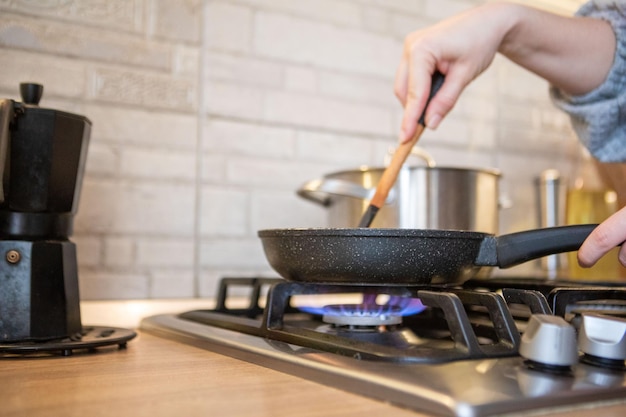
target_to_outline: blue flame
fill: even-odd
[[[419,299],[399,296],[390,296],[388,300],[383,304],[376,303],[377,294],[364,294],[362,304],[345,304],[331,305],[319,307],[313,306],[297,306],[301,311],[312,314],[319,315],[356,316],[363,316],[375,317],[383,315],[406,316],[417,314],[426,309],[426,308]]]

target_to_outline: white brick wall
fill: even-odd
[[[46,85],[42,105],[86,115],[94,123],[74,239],[78,247],[81,296],[86,299],[213,296],[220,276],[272,275],[255,232],[260,228],[325,226],[326,210],[297,197],[294,192],[303,182],[336,171],[367,164],[381,167],[387,149],[395,144],[402,112],[392,93],[392,83],[405,34],[484,1],[476,0],[85,0],[54,1],[0,0],[0,95],[15,98],[19,81],[37,81]],[[443,125],[435,132],[427,131],[421,141],[442,166],[495,167],[503,171],[503,189],[515,204],[502,215],[502,233],[535,226],[531,179],[545,168],[556,167],[568,173],[578,149],[566,117],[551,107],[544,82],[498,57],[492,67],[471,86]],[[581,1],[536,0],[531,3],[567,14],[574,10]]]
[[[35,8],[33,2],[25,0],[9,1],[3,0],[0,4],[4,11],[15,11],[25,14],[49,20],[57,20],[72,23],[79,23],[83,25],[99,27],[124,32],[130,32],[141,33],[144,23],[144,6],[147,0],[75,0],[62,2],[47,0],[37,1]]]
[[[313,21],[303,18],[268,12],[256,12],[254,24],[253,49],[256,54],[265,57],[318,66],[324,68],[386,77],[394,72],[401,49],[401,42],[388,37],[369,32],[341,27],[329,23]]]
[[[81,196],[80,213],[76,219],[76,231],[83,233],[95,233],[136,234],[150,236],[168,235],[173,236],[192,236],[194,232],[194,187],[190,184],[155,181],[130,181],[126,179],[98,179],[89,177],[85,179]]]
[[[221,1],[209,1],[206,5],[204,31],[203,35],[205,44],[208,48],[224,51],[246,53],[250,51],[251,47],[251,36],[253,13],[251,8],[239,6],[233,2]]]
[[[180,0],[176,1],[166,0],[153,0],[148,3],[148,18],[147,33],[151,36],[177,41],[182,41],[188,43],[197,44],[200,39],[200,32],[203,4],[202,0]]]
[[[3,97],[16,97],[19,82],[26,81],[37,81],[45,85],[46,98],[63,97],[75,100],[83,98],[86,90],[86,71],[83,63],[57,56],[48,56],[36,53],[28,52],[18,49],[12,49],[7,44],[5,36],[0,31],[0,53],[2,57],[2,74],[0,78],[0,88],[4,93]]]

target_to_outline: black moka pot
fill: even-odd
[[[80,338],[81,327],[76,252],[75,244],[69,241],[78,204],[91,128],[91,123],[86,117],[52,109],[40,108],[38,104],[43,92],[43,86],[38,84],[20,84],[22,103],[7,99],[0,100],[0,213],[0,342],[39,341],[63,338]]]

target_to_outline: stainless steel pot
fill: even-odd
[[[499,212],[499,171],[491,169],[472,169],[445,167],[434,167],[432,162],[427,166],[412,166],[403,168],[385,206],[378,213],[372,225],[378,228],[439,229],[475,231],[494,234],[498,234]],[[335,172],[307,182],[298,189],[298,195],[326,207],[328,211],[328,227],[356,227],[372,196],[384,169],[380,167],[376,168],[363,167],[358,169]]]

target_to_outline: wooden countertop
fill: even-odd
[[[3,382],[0,392],[0,416],[26,415],[30,417],[69,416],[148,416],[152,417],[167,416],[243,416],[247,417],[284,416],[323,416],[362,417],[366,415],[393,417],[424,417],[424,415],[387,404],[194,347],[139,331],[137,337],[129,342],[126,349],[102,348],[95,353],[77,353],[68,357],[48,357],[0,358],[0,372]],[[110,323],[114,326],[123,327],[110,313],[120,307],[118,313],[127,320],[136,318],[127,316],[129,311],[146,311],[146,303],[140,303],[141,309],[129,302],[105,305],[106,319],[95,313],[101,306],[85,308],[87,324]],[[596,417],[623,417],[626,413],[626,403],[592,410],[564,411],[550,417],[587,417],[591,413]],[[166,310],[179,307],[168,302]],[[157,310],[163,310],[163,305],[159,304]],[[154,313],[154,304],[148,313]]]
[[[127,349],[108,348],[89,354],[75,354],[69,357],[0,358],[0,373],[4,382],[0,394],[0,415],[37,417],[42,416],[170,416],[256,416],[324,416],[361,417],[365,415],[395,417],[421,417],[425,415],[359,396],[193,347],[140,332],[137,338],[129,342]],[[621,417],[626,415],[626,404],[592,411],[564,412],[550,416],[588,416],[590,412],[596,417]]]
[[[126,349],[103,349],[91,354],[78,354],[68,357],[22,358],[0,359],[0,373],[4,385],[0,391],[0,415],[15,416],[125,416],[231,416],[348,416],[381,415],[403,417],[415,417],[419,414],[294,377],[275,371],[140,332],[137,338],[129,342]]]

